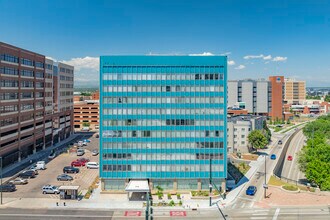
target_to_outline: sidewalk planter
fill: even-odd
[[[283,191],[291,193],[299,193],[300,191],[299,187],[292,185],[282,185],[281,188]]]
[[[190,194],[191,199],[209,199],[209,192],[207,191],[191,191]],[[219,195],[211,195],[211,198],[219,199],[222,197]]]

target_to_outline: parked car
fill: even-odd
[[[73,161],[71,163],[72,168],[73,167],[78,167],[85,166],[85,163],[77,160]]]
[[[278,143],[278,145],[282,145],[282,140],[279,140]]]
[[[15,185],[23,185],[28,183],[28,180],[27,179],[17,178],[8,182]]]
[[[48,157],[48,159],[54,159],[56,156],[57,155],[56,152],[52,152]]]
[[[42,187],[42,193],[45,194],[59,194],[60,192],[58,187],[51,185],[46,185]]]
[[[16,190],[16,186],[14,184],[8,183],[6,184],[0,185],[0,191],[3,192],[12,192]]]
[[[78,141],[77,145],[79,146],[77,147],[82,147],[83,145],[83,141]]]
[[[86,158],[82,157],[83,158],[79,158],[75,161],[79,161],[82,162],[84,166],[86,165],[84,164],[90,161],[90,160]]]
[[[249,186],[246,191],[246,195],[251,195],[251,196],[255,195],[256,191],[257,191],[257,187],[255,186]]]
[[[95,149],[93,150],[92,151],[92,156],[97,156],[99,153],[100,152],[96,149]]]
[[[24,178],[35,178],[36,176],[35,172],[32,170],[25,170],[27,171],[23,171],[23,172],[19,174],[19,177]]]
[[[274,154],[273,153],[270,157],[271,160],[275,160],[276,159],[276,155]]]
[[[36,164],[36,169],[41,170],[45,170],[46,169],[46,165],[45,161],[38,161]]]
[[[87,168],[90,169],[98,169],[99,168],[99,164],[96,162],[88,162],[86,165]]]
[[[86,139],[84,139],[83,142],[90,143],[91,141],[92,140]]]
[[[76,154],[77,152],[77,156],[83,156],[85,154],[85,150],[83,149],[77,149],[77,150]]]
[[[57,180],[60,181],[72,181],[73,179],[73,177],[69,175],[65,174],[60,174],[62,175],[57,176]]]
[[[63,168],[63,173],[79,173],[79,168],[78,168],[71,166],[67,166]]]
[[[99,138],[99,134],[95,134],[95,138]]]
[[[34,171],[35,175],[38,175],[39,173],[37,169],[36,165],[32,165],[34,166],[31,166],[28,170]]]
[[[293,158],[290,154],[287,158],[288,161],[292,161],[293,159]]]

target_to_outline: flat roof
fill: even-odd
[[[63,185],[59,187],[59,190],[78,190],[79,188],[79,186],[75,186],[67,185],[69,186]]]
[[[126,187],[125,190],[127,192],[149,192],[150,190],[149,185],[147,180],[130,180],[130,181]]]

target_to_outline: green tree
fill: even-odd
[[[82,123],[83,127],[90,127],[90,123],[88,122],[84,122]]]
[[[248,136],[248,140],[252,147],[257,151],[259,150],[257,149],[264,149],[266,146],[268,142],[266,137],[265,136],[262,132],[263,131],[257,130],[252,130]]]
[[[324,100],[327,102],[330,102],[330,95],[326,95]]]

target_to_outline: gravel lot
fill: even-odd
[[[4,191],[3,195],[4,197],[17,198],[58,198],[58,195],[48,194],[42,194],[42,187],[48,184],[57,186],[64,185],[80,185],[79,191],[87,189],[99,174],[99,169],[88,169],[85,167],[78,167],[81,171],[77,174],[69,174],[75,179],[72,181],[57,181],[57,176],[63,173],[63,167],[68,166],[75,160],[82,157],[90,159],[90,161],[95,162],[99,162],[99,156],[92,156],[90,152],[94,149],[99,149],[99,138],[90,137],[91,142],[85,147],[85,155],[78,157],[75,152],[67,153],[63,153],[47,163],[46,166],[47,170],[40,170],[36,178],[30,179],[28,184],[24,185],[17,185],[17,191],[8,193]]]

